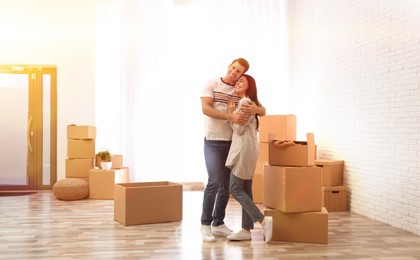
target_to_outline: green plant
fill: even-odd
[[[101,160],[101,161],[106,162],[110,162],[111,160],[111,155],[109,151],[107,150],[102,150],[98,152],[97,155]]]

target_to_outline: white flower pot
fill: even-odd
[[[104,170],[110,170],[112,166],[112,162],[101,162],[101,169]]]

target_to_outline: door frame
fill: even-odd
[[[53,65],[27,65],[14,64],[10,65],[0,65],[0,73],[15,74],[24,74],[28,75],[28,124],[27,132],[28,136],[27,161],[27,185],[4,185],[0,184],[0,191],[31,190],[51,190],[57,179],[57,68]],[[50,160],[50,180],[49,184],[43,184],[43,89],[43,75],[50,74]]]

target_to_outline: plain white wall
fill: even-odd
[[[57,179],[65,178],[65,160],[67,151],[66,134],[66,126],[73,123],[80,124],[94,124],[95,114],[94,92],[95,88],[94,54],[94,26],[95,0],[62,0],[58,1],[40,0],[35,1],[29,0],[14,1],[0,0],[0,63],[5,64],[44,64],[57,66],[58,106],[58,131],[57,142],[58,147],[57,162]],[[0,102],[7,102],[4,97],[0,97]]]
[[[298,124],[298,136],[302,137],[306,131],[314,131],[317,145],[319,158],[345,160],[345,184],[350,187],[350,207],[352,211],[416,234],[420,234],[420,28],[420,0],[388,0],[384,1],[370,0],[297,0],[291,1],[292,13],[289,21],[295,33],[294,50],[294,80],[295,92],[294,101]]]

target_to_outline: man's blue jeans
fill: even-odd
[[[208,140],[204,139],[204,149],[205,161],[208,174],[208,179],[203,198],[203,204],[201,220],[201,224],[217,226],[224,224],[225,211],[229,198],[229,187],[230,169],[226,168],[225,164],[230,147],[232,141],[218,141]]]

